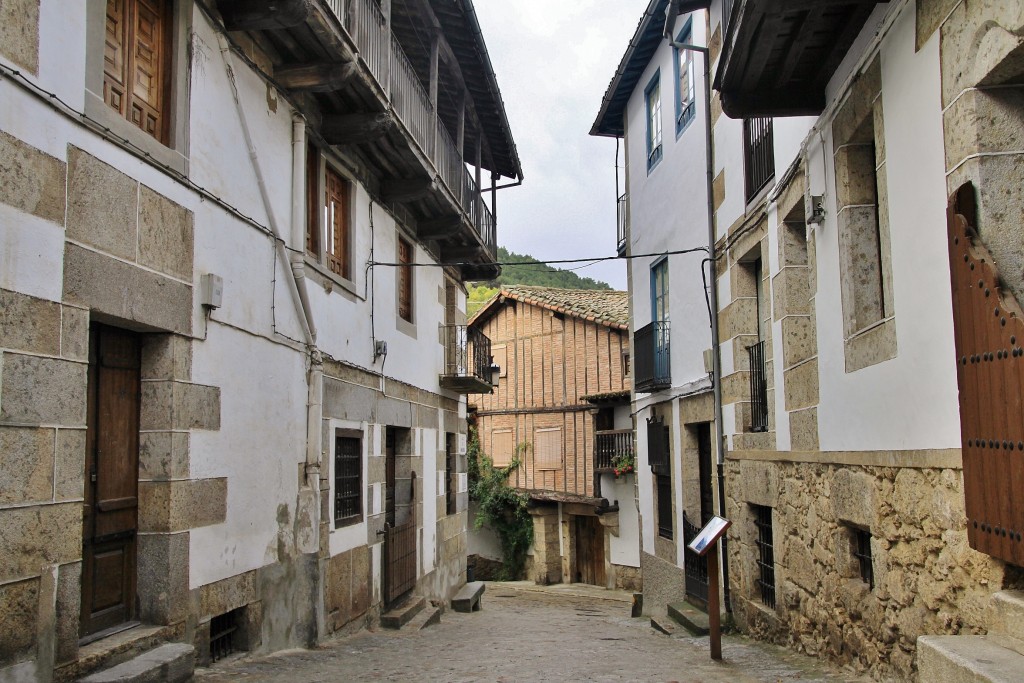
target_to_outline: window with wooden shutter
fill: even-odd
[[[539,428],[535,430],[534,445],[534,458],[536,470],[558,470],[563,468],[563,447],[562,430],[559,426],[553,428]]]
[[[351,280],[349,248],[350,241],[349,192],[349,183],[328,165],[325,169],[324,177],[325,191],[324,220],[324,241],[326,249],[325,253],[327,265],[331,271],[346,279]]]
[[[126,119],[162,143],[168,143],[170,93],[172,0],[107,0],[104,54],[104,101]]]
[[[493,465],[497,467],[505,467],[512,463],[514,447],[513,433],[511,429],[494,429],[491,434],[491,451],[490,455]]]
[[[305,247],[307,252],[318,261],[320,256],[319,204],[318,200],[319,192],[320,168],[321,157],[317,147],[311,144],[307,148],[307,176],[306,180],[307,184],[307,219],[305,239]]]
[[[409,322],[413,322],[413,270],[411,265],[413,261],[413,249],[411,243],[399,236],[398,243],[398,290],[398,312],[400,317]]]

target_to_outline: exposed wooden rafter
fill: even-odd
[[[313,0],[221,0],[218,5],[227,29],[231,31],[281,29],[297,26],[306,21],[312,12]]]
[[[324,139],[331,144],[336,145],[358,144],[372,141],[380,138],[387,134],[395,125],[394,116],[389,112],[367,113],[336,115],[325,115],[322,120],[322,132]]]
[[[312,92],[332,92],[340,90],[347,85],[357,69],[357,64],[354,60],[345,62],[329,62],[289,65],[276,68],[274,74],[275,80],[283,87],[290,90],[302,90]]]
[[[437,190],[436,180],[432,178],[396,178],[387,179],[382,183],[381,192],[383,200],[389,202],[407,202],[419,199]]]

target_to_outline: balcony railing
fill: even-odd
[[[483,200],[457,146],[432,107],[430,97],[397,39],[388,29],[386,18],[373,0],[326,0],[355,42],[360,58],[378,85],[391,102],[395,114],[409,132],[418,147],[477,232],[489,254],[496,254],[495,222],[491,211]]]
[[[744,140],[744,157],[746,200],[750,201],[762,190],[775,175],[774,158],[774,145],[773,122],[771,118],[750,118],[743,120]]]
[[[627,235],[629,200],[628,194],[623,193],[617,200],[617,251],[621,254],[625,251]]]
[[[481,330],[465,325],[445,325],[441,327],[444,347],[444,370],[440,380],[441,387],[462,393],[489,393],[494,389],[490,383],[491,374],[491,341]]]
[[[633,429],[624,430],[604,430],[595,432],[595,443],[594,447],[595,461],[594,465],[595,470],[612,469],[616,462],[633,461]]]
[[[670,329],[668,321],[656,321],[636,331],[634,337],[633,354],[634,352],[635,386],[637,392],[649,392],[668,387],[671,383],[670,354]]]
[[[768,432],[767,384],[765,362],[765,342],[761,341],[747,348],[750,372],[750,386],[751,398],[750,402],[751,418],[750,432]]]

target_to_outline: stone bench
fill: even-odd
[[[451,600],[451,605],[453,610],[459,612],[470,612],[478,610],[482,608],[481,601],[482,595],[485,589],[485,585],[483,581],[474,581],[466,583]]]

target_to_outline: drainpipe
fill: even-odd
[[[726,448],[722,405],[720,337],[718,322],[719,303],[716,268],[716,251],[715,212],[713,193],[714,167],[713,162],[713,135],[710,106],[711,99],[710,58],[708,47],[676,42],[672,36],[675,14],[670,11],[666,19],[664,36],[675,49],[701,53],[703,59],[704,71],[703,75],[704,89],[705,140],[708,237],[708,260],[711,265],[711,272],[709,298],[712,311],[711,318],[711,333],[713,368],[713,395],[716,432],[716,467],[718,482],[718,512],[720,517],[725,517],[724,458]],[[727,612],[731,612],[727,537],[723,536],[721,540],[722,552],[721,564],[725,607]]]

